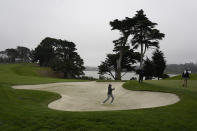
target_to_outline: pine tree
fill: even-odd
[[[159,78],[163,78],[162,77],[164,73],[164,71],[166,67],[166,60],[165,60],[163,52],[158,50],[157,48],[153,53],[152,60],[154,68],[154,77],[157,77],[159,81]]]
[[[145,80],[151,80],[154,74],[154,69],[153,62],[148,58],[146,58],[145,62],[144,60],[143,72],[143,76],[145,76]]]
[[[140,47],[141,58],[140,61],[140,69],[142,69],[143,65],[143,59],[148,48],[153,47],[159,48],[159,40],[161,40],[166,36],[162,33],[160,33],[160,31],[154,27],[158,24],[156,23],[154,23],[147,18],[143,10],[139,10],[135,16],[133,18],[135,22],[135,25],[132,34],[133,37],[131,41],[134,49],[138,49],[136,48]]]

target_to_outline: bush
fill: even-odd
[[[162,76],[162,80],[163,79],[169,78],[169,75],[167,74],[163,74]]]
[[[129,80],[137,80],[137,78],[135,77],[133,77]]]

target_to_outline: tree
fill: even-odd
[[[43,40],[41,42],[35,49],[33,52],[33,62],[37,62],[38,60],[39,65],[42,66],[50,66],[51,62],[54,57],[54,50],[56,47],[55,48],[55,43],[59,42],[55,39],[47,37],[48,38],[46,38]]]
[[[17,59],[18,53],[16,49],[11,49],[13,48],[9,49],[6,49],[5,51],[8,57],[9,61],[9,62],[13,62],[14,64],[16,57]]]
[[[81,60],[81,58],[76,51],[76,46],[73,42],[65,41],[67,40],[61,41],[63,40],[57,40],[59,41],[56,46],[54,58],[51,66],[55,71],[62,72],[64,73],[64,77],[67,78],[75,78],[81,76],[79,75],[84,75],[83,69],[84,71],[85,67],[83,65],[84,63],[82,58]]]
[[[117,65],[116,61],[118,56],[116,55],[118,54],[108,54],[107,57],[104,62],[103,62],[98,66],[99,72],[98,74],[102,75],[107,74],[111,76],[112,78],[116,80],[117,79],[112,72],[113,71],[114,71],[116,75],[117,71]]]
[[[0,51],[0,63],[8,63],[9,61],[6,51]]]
[[[118,80],[117,76],[112,73],[114,71],[116,75],[118,71],[117,63],[117,59],[118,59],[120,54],[118,53],[116,54],[108,54],[107,57],[104,62],[101,63],[98,68],[99,68],[99,74],[101,75],[106,74],[110,75],[113,79]],[[127,72],[135,70],[133,69],[136,67],[132,65],[135,63],[137,63],[138,59],[139,61],[140,55],[138,52],[133,52],[133,50],[127,50],[124,54],[122,58],[121,67],[122,67],[122,71],[124,71],[124,74],[120,76],[123,77]]]
[[[154,74],[154,69],[153,62],[149,59],[148,58],[144,61],[143,72],[143,76],[145,76],[145,80],[151,80]]]
[[[126,18],[126,20],[116,20],[118,19],[115,20],[110,22],[110,24],[112,28],[112,30],[117,30],[121,32],[121,37],[117,40],[115,40],[113,41],[115,48],[114,52],[115,51],[119,53],[119,57],[116,59],[117,71],[115,75],[117,80],[121,80],[121,75],[122,65],[121,67],[122,60],[124,53],[127,43],[128,38],[130,34],[130,28],[133,24],[134,23],[130,20],[129,22]]]
[[[135,25],[132,34],[133,37],[131,41],[132,43],[133,48],[136,49],[139,47],[140,47],[141,58],[140,61],[140,69],[144,68],[143,67],[143,59],[146,52],[150,47],[154,47],[159,48],[159,40],[161,40],[166,36],[162,33],[160,33],[160,31],[154,27],[158,24],[156,23],[154,23],[149,20],[144,13],[144,11],[143,10],[139,10],[135,16],[133,18],[135,22]]]
[[[154,76],[158,78],[158,80],[163,77],[164,71],[166,67],[166,63],[163,52],[158,50],[157,48],[153,53],[152,59],[154,68]]]
[[[24,62],[30,62],[31,61],[30,56],[31,56],[31,52],[29,48],[20,46],[17,46],[17,49],[16,49],[18,53],[18,58],[19,58]]]
[[[117,78],[120,79],[121,69],[122,69],[121,64],[122,59],[124,52],[124,48],[130,44],[127,42],[130,36],[132,37],[131,40],[131,44],[132,42],[133,49],[137,49],[139,46],[140,48],[141,57],[140,62],[140,69],[144,68],[143,67],[143,59],[146,52],[150,47],[154,47],[159,48],[159,40],[163,40],[162,39],[165,35],[162,33],[157,29],[154,27],[158,24],[150,21],[145,15],[143,10],[139,10],[135,16],[131,18],[126,17],[125,19],[121,20],[117,20],[117,19],[109,23],[111,24],[112,30],[116,30],[120,31],[121,35],[121,37],[117,40],[113,41],[115,45],[116,49],[116,51],[120,54],[118,59],[117,60]]]
[[[86,68],[82,65],[84,64],[83,59],[82,60],[76,51],[76,46],[73,42],[69,42],[69,41],[51,38],[47,37],[42,41],[38,47],[34,50],[33,57],[34,62],[38,61],[41,67],[42,66],[47,66],[51,67],[55,71],[64,73],[64,77],[67,78],[74,78],[79,77],[79,76],[84,74],[83,71]]]

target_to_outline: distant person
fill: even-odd
[[[187,69],[183,71],[182,75],[183,83],[183,87],[187,87],[187,81],[190,77],[189,74],[189,70]]]
[[[141,68],[139,71],[139,83],[142,83],[143,82],[143,78],[144,72]]]
[[[110,103],[112,104],[114,99],[112,92],[112,91],[116,89],[111,87],[113,86],[111,85],[110,83],[108,87],[107,98],[101,103],[103,104],[110,99],[111,96],[112,99]]]

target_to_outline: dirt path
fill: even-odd
[[[62,98],[55,101],[54,101],[48,105],[49,108],[58,110],[71,111],[96,111],[119,110],[125,110],[132,109],[147,108],[163,106],[173,104],[179,101],[179,97],[177,95],[169,93],[152,92],[142,91],[132,91],[122,88],[122,82],[109,82],[111,83],[113,88],[117,88],[113,92],[115,99],[113,104],[109,104],[110,101],[106,102],[106,104],[101,104],[101,103],[107,96],[107,88],[109,83],[107,82],[67,82],[63,83],[57,83],[49,84],[33,85],[13,86],[13,88],[18,89],[27,89],[40,90],[54,92],[61,94]]]

